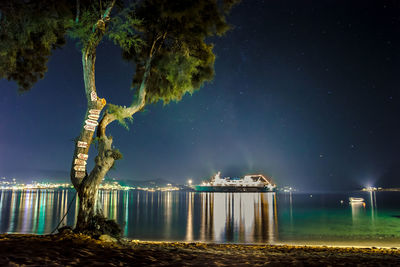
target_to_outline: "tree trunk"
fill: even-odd
[[[117,237],[121,234],[121,230],[116,222],[106,219],[103,214],[100,207],[98,205],[98,189],[101,182],[116,160],[120,159],[122,156],[118,150],[112,148],[112,137],[100,136],[98,142],[98,154],[95,159],[95,166],[88,176],[87,175],[79,185],[75,187],[78,193],[79,199],[79,208],[77,222],[75,230],[79,232],[85,233],[93,236],[97,236],[103,234],[108,234]]]
[[[105,99],[98,99],[95,84],[95,71],[96,49],[104,35],[107,21],[109,21],[109,15],[115,3],[115,0],[109,4],[102,17],[93,27],[93,31],[88,41],[84,46],[82,50],[82,63],[85,89],[85,93],[87,100],[87,108],[80,134],[76,141],[75,145],[70,174],[72,183],[77,192],[79,199],[79,209],[76,227],[76,231],[83,232],[92,235],[106,233],[108,228],[105,224],[108,222],[104,217],[97,205],[98,189],[101,182],[104,178],[106,174],[113,165],[115,160],[121,158],[119,151],[112,149],[112,138],[104,135],[100,136],[98,140],[98,154],[95,159],[95,166],[92,171],[88,174],[86,168],[88,157],[88,153],[93,140],[93,135],[97,127],[100,114],[106,103]],[[107,233],[116,236],[115,230],[114,233]]]
[[[97,97],[95,82],[95,69],[96,49],[91,47],[82,50],[82,58],[85,88],[86,95],[88,100],[87,110],[81,132],[76,143],[71,170],[71,180],[79,196],[79,208],[76,229],[77,231],[92,235],[111,234],[107,229],[111,228],[104,224],[111,223],[107,221],[97,205],[98,188],[107,173],[113,165],[115,160],[121,158],[119,151],[112,149],[112,138],[102,135],[98,138],[98,154],[95,159],[95,165],[93,169],[89,174],[86,170],[86,161],[88,158],[88,152],[93,140],[93,134],[98,123],[97,121],[103,108],[104,108],[106,101]],[[116,227],[111,227],[113,232],[119,232],[112,229]]]
[[[106,103],[105,99],[98,99],[95,84],[95,71],[96,49],[104,35],[107,23],[109,22],[109,15],[116,1],[112,0],[102,16],[93,27],[93,30],[89,39],[82,50],[82,60],[85,91],[87,102],[87,108],[82,128],[79,136],[76,141],[71,170],[71,181],[77,191],[79,199],[79,208],[77,222],[75,230],[81,232],[94,236],[104,234],[108,234],[118,238],[122,231],[118,224],[114,221],[106,219],[97,205],[98,189],[105,176],[114,164],[115,161],[123,157],[118,150],[112,148],[112,137],[107,137],[105,132],[106,126],[118,118],[113,114],[106,111],[99,124],[98,121],[100,114]],[[135,113],[142,109],[145,104],[146,90],[146,81],[151,69],[151,60],[155,49],[156,41],[154,41],[147,61],[145,65],[145,70],[139,90],[137,101],[127,108],[124,106],[122,114],[123,118],[130,117]],[[95,159],[95,166],[89,174],[86,169],[86,161],[88,158],[88,152],[93,139],[93,135],[97,125],[100,125],[97,131],[98,143],[98,154]],[[163,37],[165,40],[165,33]]]
[[[84,187],[86,188],[81,188],[77,191],[79,198],[79,208],[77,222],[76,226],[76,230],[80,232],[84,232],[88,230],[97,228],[96,222],[94,219],[99,212],[97,205],[97,198],[98,192],[97,194],[98,187]]]

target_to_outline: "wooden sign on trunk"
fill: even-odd
[[[88,163],[84,160],[80,159],[74,159],[74,164],[76,165],[80,165],[84,166]]]
[[[90,109],[89,111],[89,115],[90,114],[100,115],[101,110],[95,109]]]
[[[75,171],[75,178],[80,178],[80,179],[85,177],[85,174],[87,174],[83,171]]]
[[[83,160],[87,160],[88,159],[88,155],[87,154],[79,153],[77,154],[77,158]]]
[[[96,101],[97,99],[97,95],[95,91],[92,91],[90,95],[91,97],[91,101]]]
[[[85,169],[85,166],[77,165],[75,165],[74,168],[75,171],[83,171],[84,173]]]
[[[98,124],[98,122],[96,120],[88,119],[86,120],[85,121],[86,125],[92,126],[96,127]]]
[[[87,148],[87,142],[82,141],[78,141],[77,143],[77,147],[82,148]]]
[[[96,120],[96,122],[99,118],[99,115],[91,114],[89,114],[88,117],[89,119]]]
[[[85,125],[84,128],[85,130],[92,131],[94,132],[96,127],[91,125]]]

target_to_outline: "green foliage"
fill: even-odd
[[[117,120],[122,126],[128,130],[129,130],[128,123],[129,122],[133,123],[133,118],[129,116],[127,118],[126,113],[126,109],[125,105],[124,107],[118,105],[108,104],[107,112],[114,114]]]
[[[117,45],[124,51],[128,53],[131,51],[138,52],[144,43],[140,38],[135,31],[135,27],[139,26],[141,22],[139,19],[135,18],[134,14],[132,10],[134,6],[133,5],[125,9],[116,16],[112,18],[111,22],[111,26],[106,36],[111,40]]]
[[[0,78],[16,81],[21,92],[29,90],[38,80],[43,78],[47,70],[47,63],[54,49],[62,47],[66,41],[66,36],[77,41],[79,45],[83,47],[92,41],[92,36],[95,26],[105,26],[97,23],[111,0],[96,1],[84,0],[77,1],[63,0],[15,0],[11,1],[0,1]],[[112,41],[126,51],[131,49],[138,50],[140,46],[140,39],[134,34],[133,27],[140,22],[132,16],[129,8],[123,9],[123,0],[119,0],[114,8],[115,17],[111,20],[110,27],[101,29]],[[75,4],[79,3],[79,7]]]
[[[0,77],[16,81],[22,91],[29,90],[39,79],[43,78],[47,70],[46,64],[54,49],[64,46],[66,36],[76,40],[84,47],[92,42],[96,27],[101,30],[100,40],[105,36],[122,49],[124,59],[133,62],[136,70],[133,77],[132,88],[138,88],[145,84],[147,103],[178,101],[187,93],[191,94],[205,83],[213,79],[215,57],[212,44],[207,41],[210,37],[222,35],[230,28],[225,17],[237,0],[148,0],[136,1],[134,5],[127,7],[122,0],[117,1],[107,27],[108,17],[103,17],[104,11],[111,0],[96,1],[84,0],[77,1],[61,0],[15,0],[0,4]],[[108,105],[108,111],[116,114],[121,124],[127,126],[122,106]],[[151,69],[145,69],[146,62],[150,62]],[[148,78],[143,80],[146,72]]]
[[[66,24],[67,32],[69,37],[78,41],[78,45],[82,46],[88,42],[90,38],[91,34],[93,30],[93,26],[97,21],[99,19],[100,15],[99,11],[93,6],[89,6],[88,8],[80,11],[79,21],[76,21],[76,18],[72,17],[68,20]]]
[[[120,12],[114,12],[106,29],[101,25],[97,24],[99,20],[102,16],[104,11],[103,6],[104,8],[105,2],[101,7],[98,2],[94,2],[90,5],[87,5],[81,8],[81,14],[78,20],[75,18],[71,18],[66,26],[68,29],[68,35],[70,38],[78,40],[78,44],[83,47],[92,41],[91,37],[94,30],[94,25],[101,28],[105,36],[124,51],[129,51],[133,48],[133,51],[138,51],[142,44],[141,40],[134,30],[135,26],[140,25],[140,20],[136,19],[132,11],[133,5],[123,8],[123,6],[119,5],[115,8]]]
[[[123,54],[125,59],[135,62],[136,70],[131,87],[138,88],[145,82],[146,86],[146,103],[178,101],[187,93],[191,94],[200,88],[204,83],[213,79],[215,57],[212,44],[207,42],[207,38],[224,34],[229,28],[225,18],[228,11],[237,1],[229,1],[207,0],[200,1],[194,0],[149,0],[139,2],[135,9],[135,16],[142,22],[134,27],[145,44],[138,54],[133,51]],[[142,81],[146,70],[145,65],[149,58],[151,58],[151,69],[146,81]]]
[[[194,82],[199,74],[199,69],[201,62],[198,58],[192,56],[187,53],[178,53],[180,52],[173,53],[169,52],[164,54],[156,59],[153,66],[156,66],[151,73],[151,78],[148,82],[148,88],[154,88],[151,94],[148,94],[147,101],[151,103],[161,100],[168,104],[171,101],[177,101],[181,100],[184,94],[188,93],[192,94],[196,88],[196,84]]]
[[[2,14],[0,21],[0,78],[4,78],[16,81],[21,92],[28,90],[39,80],[43,78],[47,68],[46,64],[53,50],[62,47],[65,43],[65,30],[64,26],[69,13],[67,6],[56,1],[18,1],[14,1],[0,4],[0,10]]]

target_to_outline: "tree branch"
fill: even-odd
[[[103,178],[112,167],[114,165],[114,161],[122,158],[121,153],[117,150],[112,148],[112,137],[101,137],[99,139],[98,154],[95,159],[95,165],[93,169],[83,182],[85,186],[89,186],[92,184],[96,184],[96,185],[100,184]]]
[[[160,49],[166,38],[167,32],[166,30],[163,34],[161,34],[155,38],[154,39],[153,43],[149,52],[149,58],[153,58],[154,54]],[[160,40],[161,38],[161,42],[159,44],[157,48],[156,47],[157,42]]]
[[[84,77],[85,91],[87,102],[88,103],[86,113],[84,118],[85,122],[90,119],[89,115],[91,110],[96,110],[97,114],[103,109],[106,103],[105,99],[101,99],[97,97],[95,82],[95,71],[96,49],[101,40],[105,34],[106,24],[109,20],[110,13],[116,1],[117,0],[113,0],[108,6],[101,18],[93,26],[93,30],[87,42],[82,49],[82,61]],[[76,164],[75,164],[78,154],[87,155],[93,138],[93,130],[87,129],[82,126],[82,128],[78,140],[76,140],[87,144],[83,147],[78,147],[77,142],[76,144],[71,167],[71,180],[76,189],[82,185],[86,185],[89,176],[86,174],[83,179],[76,177],[76,174],[79,169],[75,170]],[[79,166],[85,166],[84,164]],[[97,120],[95,120],[96,124]]]
[[[106,127],[115,120],[123,120],[131,117],[145,106],[147,81],[151,71],[151,65],[154,55],[160,48],[166,37],[167,33],[166,31],[165,33],[155,38],[149,52],[149,54],[144,67],[145,67],[141,83],[138,90],[137,99],[128,107],[118,107],[118,114],[114,113],[106,112],[101,120],[97,130],[97,135],[99,139],[99,152],[96,158],[96,164],[94,168],[87,178],[84,180],[84,184],[89,184],[98,182],[99,177],[103,177],[113,165],[115,160],[119,159],[122,155],[116,150],[111,148],[112,138],[106,136]],[[157,45],[161,38],[161,44]]]
[[[155,38],[149,51],[149,55],[145,65],[145,70],[142,79],[138,92],[138,97],[136,101],[132,103],[129,107],[124,107],[118,106],[122,112],[120,112],[118,117],[113,113],[105,113],[105,114],[100,122],[97,133],[97,137],[106,137],[105,131],[107,126],[114,121],[132,117],[135,113],[139,111],[145,106],[146,92],[146,88],[148,76],[150,75],[151,67],[152,60],[154,56],[161,47],[165,40],[167,35],[167,31],[161,34]],[[157,43],[161,38],[161,41],[157,48]]]
[[[109,20],[109,16],[113,7],[114,7],[116,0],[113,0],[108,6],[105,11],[102,17],[103,20],[105,20],[105,19]]]
[[[76,14],[75,23],[78,23],[79,22],[80,10],[80,0],[76,0]]]
[[[95,67],[96,53],[96,49],[98,45],[102,39],[105,33],[106,25],[109,21],[109,16],[113,7],[115,4],[116,0],[113,0],[108,6],[102,16],[93,26],[92,33],[87,42],[84,46],[82,50],[82,62],[84,70],[84,77],[86,96],[90,106],[91,100],[91,94],[92,92],[96,93],[95,80]],[[99,99],[97,100],[103,102],[103,108],[105,104],[105,100]]]
[[[130,117],[134,114],[142,109],[145,105],[146,93],[146,89],[147,79],[150,73],[151,67],[151,62],[152,58],[148,58],[146,62],[145,69],[139,89],[138,96],[137,100],[132,103],[129,107],[120,107],[122,112],[118,114],[118,118],[114,113],[110,113],[106,112],[99,124],[97,135],[99,137],[105,137],[106,135],[105,131],[107,126],[114,121],[120,119],[118,120],[124,119]]]

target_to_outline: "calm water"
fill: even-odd
[[[124,235],[129,238],[144,240],[166,240],[220,242],[259,243],[344,244],[400,246],[400,192],[358,192],[338,194],[312,194],[266,193],[212,193],[121,191],[101,191],[100,198],[105,215],[118,221],[123,227]],[[15,191],[0,191],[0,232],[35,233],[41,234],[50,233],[56,226],[66,211],[75,191],[67,190],[43,191],[45,190]],[[78,202],[74,201],[68,214],[62,224],[74,225]],[[366,200],[364,204],[349,205],[348,196],[362,197]]]

